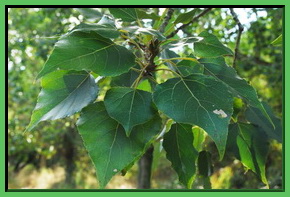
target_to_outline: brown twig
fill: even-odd
[[[172,15],[173,15],[174,9],[170,8],[169,8],[167,12],[167,16],[165,17],[164,21],[160,27],[160,32],[162,32],[163,33],[165,29],[168,24],[170,19],[171,19]]]
[[[234,56],[233,65],[234,69],[236,67],[236,63],[239,51],[239,47],[242,31],[243,33],[244,28],[240,22],[238,18],[236,13],[234,12],[233,8],[229,8],[232,16],[238,27],[237,39],[236,41],[235,52]]]
[[[201,14],[196,15],[189,23],[185,24],[182,25],[169,35],[168,34],[167,39],[172,37],[176,35],[178,32],[180,30],[185,28],[196,21],[201,17],[203,16],[211,10],[213,8],[208,8],[204,10],[200,13]]]

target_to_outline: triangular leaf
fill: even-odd
[[[87,32],[73,31],[73,32],[62,37],[60,39],[55,45],[55,47],[47,61],[44,67],[39,74],[38,77],[39,78],[45,75],[58,69],[69,70],[83,70],[92,71],[102,76],[116,76],[126,72],[133,66],[135,65],[135,56],[127,49],[125,47],[119,46],[114,43],[109,39],[107,39],[94,32]]]
[[[124,21],[127,22],[131,22],[136,21],[138,17],[137,16],[136,9],[134,8],[109,8],[110,13],[116,18],[120,18]]]
[[[201,33],[198,36],[204,38],[194,44],[194,50],[197,56],[202,57],[216,57],[226,55],[233,55],[233,52],[229,48],[225,46],[219,41],[217,37],[205,31]]]
[[[245,113],[246,117],[246,119],[252,123],[252,124],[257,125],[267,134],[270,138],[275,139],[279,142],[282,143],[282,129],[281,120],[275,116],[269,105],[268,105],[264,102],[262,103],[266,111],[269,115],[275,126],[275,130],[273,127],[271,123],[262,113],[258,108],[256,108],[249,106],[246,111]]]
[[[193,138],[192,127],[191,125],[179,124],[172,124],[171,128],[164,136],[163,146],[166,152],[166,156],[168,160],[172,162],[172,166],[177,173],[179,177],[180,182],[190,189],[194,180],[196,172],[196,161],[198,154],[193,145]]]
[[[150,144],[152,139],[161,131],[161,119],[157,114],[150,120],[144,124],[136,126],[132,130],[130,137],[127,137],[123,128],[120,124],[109,116],[102,101],[90,105],[82,110],[81,116],[77,123],[80,134],[84,142],[84,144],[95,166],[98,179],[101,188],[104,188],[106,185],[114,175],[126,168],[142,155]]]
[[[27,130],[31,130],[41,121],[49,120],[53,120],[66,117],[71,115],[79,111],[84,107],[95,100],[98,92],[98,88],[93,77],[91,75],[84,71],[79,72],[75,71],[67,71],[59,70],[45,76],[41,81],[42,89],[39,95],[37,104],[33,112],[30,123],[27,128]]]
[[[272,121],[265,109],[259,100],[255,89],[251,86],[243,79],[238,76],[236,71],[234,68],[230,67],[226,64],[224,58],[222,57],[218,57],[220,58],[209,58],[199,59],[199,63],[200,61],[204,66],[205,72],[216,78],[218,80],[224,83],[231,92],[232,92],[234,96],[238,96],[245,100],[247,102],[252,106],[259,108],[260,110],[267,119],[272,123]]]
[[[250,169],[258,175],[262,182],[268,185],[265,172],[265,168],[266,158],[268,153],[269,147],[266,134],[257,127],[250,124],[239,123],[230,125],[229,130],[228,147],[227,147],[229,151],[234,153],[236,158],[240,160],[246,167]]]
[[[157,111],[153,108],[152,101],[152,94],[148,92],[136,89],[124,87],[112,87],[106,94],[104,101],[107,110],[109,115],[120,123],[124,128],[126,132],[127,136],[129,136],[132,129],[136,125],[144,123],[152,118]]]
[[[168,80],[164,83],[157,85],[153,95],[153,99],[158,108],[158,109],[177,122],[197,125],[205,130],[214,141],[216,144],[221,158],[223,157],[225,149],[228,130],[228,125],[233,111],[232,107],[233,103],[233,98],[224,85],[220,82],[211,77],[197,74],[194,74],[184,78],[173,78]]]

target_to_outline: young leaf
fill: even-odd
[[[120,18],[125,22],[132,22],[137,20],[138,19],[137,15],[136,10],[135,8],[109,8],[110,13],[116,18]]]
[[[194,9],[186,13],[179,14],[177,18],[174,22],[176,24],[181,23],[185,24],[189,23],[192,19],[196,12],[196,9]]]
[[[104,101],[105,105],[109,115],[120,123],[124,128],[126,132],[127,136],[129,136],[132,129],[136,125],[144,123],[152,118],[157,111],[153,108],[152,101],[152,97],[151,93],[144,91],[131,88],[123,87],[114,87],[109,90],[106,94]]]
[[[132,52],[131,52],[124,47],[117,45],[109,39],[105,38],[101,36],[95,32],[86,32],[74,31],[70,33],[60,38],[60,39],[55,45],[55,47],[47,61],[44,67],[39,74],[38,77],[39,78],[45,75],[58,69],[69,70],[83,70],[92,71],[102,76],[116,76],[126,72],[133,66],[135,65],[135,57]]]
[[[93,77],[85,71],[77,72],[79,71],[70,71],[58,70],[47,75],[41,80],[42,89],[39,95],[37,104],[33,112],[30,123],[27,128],[27,130],[31,130],[41,121],[49,120],[53,120],[66,117],[71,115],[79,111],[84,107],[95,100],[98,92],[98,88]]]
[[[198,152],[202,151],[202,147],[204,140],[205,142],[206,135],[205,131],[199,127],[195,126],[192,129],[193,134],[194,136],[194,140],[193,144],[195,148]]]
[[[220,58],[209,58],[199,59],[199,63],[200,61],[204,66],[205,72],[216,78],[216,79],[220,81],[232,92],[234,96],[236,96],[240,97],[250,104],[251,106],[259,108],[259,109],[272,125],[274,126],[271,119],[268,114],[264,107],[259,100],[256,92],[254,88],[251,86],[243,79],[238,76],[235,69],[227,65],[223,57],[218,57]]]
[[[278,46],[283,44],[283,40],[282,33],[279,37],[278,35],[278,38],[277,38],[270,44]]]
[[[265,172],[265,168],[266,158],[268,153],[269,147],[268,141],[266,134],[257,127],[253,125],[241,123],[237,123],[229,126],[229,131],[228,146],[228,150],[234,153],[236,158],[240,160],[243,164],[245,166],[250,169],[257,174],[264,184],[268,185]]]
[[[205,130],[214,141],[216,144],[221,158],[223,158],[228,132],[228,125],[233,111],[232,107],[233,103],[233,98],[224,85],[220,82],[211,77],[197,74],[193,74],[184,78],[173,78],[168,80],[164,83],[157,85],[154,93],[153,94],[153,99],[158,109],[177,122],[197,125]]]
[[[104,188],[106,185],[114,175],[126,168],[133,162],[134,162],[143,155],[148,146],[151,144],[151,140],[156,136],[161,129],[161,120],[159,116],[155,114],[153,118],[144,124],[136,126],[132,130],[130,137],[127,137],[123,128],[120,124],[109,116],[102,101],[90,105],[82,110],[81,116],[77,123],[78,129],[83,140],[85,146],[95,166],[98,179],[101,188]]]
[[[233,55],[233,52],[229,48],[225,46],[219,41],[217,37],[205,31],[201,33],[198,36],[204,38],[194,44],[194,49],[197,56],[202,57],[216,57],[226,55]]]
[[[269,105],[268,105],[264,102],[262,102],[263,105],[266,111],[269,115],[275,126],[275,130],[273,127],[271,123],[262,113],[260,109],[249,106],[246,111],[245,113],[246,119],[252,123],[252,124],[257,125],[271,138],[276,140],[281,143],[282,143],[282,129],[281,120],[275,116]]]
[[[196,161],[198,153],[193,146],[193,138],[192,127],[191,125],[179,124],[178,123],[172,125],[170,130],[164,136],[163,146],[166,152],[166,156],[168,160],[172,162],[172,166],[177,173],[179,177],[180,182],[185,185],[190,190],[195,177],[196,171]]]

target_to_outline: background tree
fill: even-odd
[[[37,169],[61,165],[66,167],[66,187],[83,187],[76,179],[79,169],[93,169],[93,166],[82,168],[81,165],[91,165],[87,156],[85,156],[81,141],[76,132],[73,120],[67,119],[53,123],[42,122],[38,132],[29,133],[22,133],[29,120],[30,113],[33,108],[36,98],[39,90],[38,83],[33,84],[34,78],[40,70],[55,42],[56,38],[43,38],[47,37],[58,37],[72,28],[81,21],[92,22],[98,21],[101,17],[96,13],[109,13],[107,9],[100,9],[96,12],[82,9],[77,10],[67,9],[17,9],[10,9],[9,14],[9,123],[9,164],[16,172],[28,164],[34,164]],[[250,17],[256,16],[257,20],[253,20],[250,24],[245,25],[245,30],[242,35],[236,68],[242,77],[247,77],[257,89],[260,96],[266,101],[273,106],[277,115],[281,117],[281,96],[282,76],[281,72],[282,64],[281,48],[269,45],[282,32],[281,17],[282,9],[246,9]],[[236,31],[237,25],[233,19],[229,9],[223,9],[215,8],[204,15],[178,32],[179,37],[185,37],[196,36],[205,29],[218,37],[231,48],[235,49]],[[233,162],[231,157],[224,159],[223,162],[218,162],[218,155],[212,142],[207,138],[205,143],[206,149],[212,153],[212,160],[215,172],[211,178],[213,187],[226,188],[256,188],[264,186],[249,172],[246,176],[237,176],[244,173],[239,162]],[[272,140],[268,163],[268,177],[271,188],[281,187],[281,145]],[[193,17],[205,11],[199,8],[193,9],[175,8],[165,10],[163,17],[169,19],[167,24],[162,22],[158,24],[168,37],[174,30],[173,23],[181,13],[190,13]],[[157,159],[153,163],[153,187],[181,187],[177,181],[168,181],[167,185],[156,186],[154,179],[159,180],[164,174],[161,169],[167,169],[168,163],[160,159],[160,167],[156,168]],[[155,20],[162,15],[160,9],[140,9],[140,13],[149,15]],[[164,158],[164,149],[159,153],[157,147],[161,144],[155,143],[154,159],[159,157]],[[176,52],[182,56],[189,55],[192,51],[186,46]],[[198,178],[194,187],[207,186],[203,182],[208,180],[203,178]],[[220,171],[233,176],[231,180],[221,180]],[[163,170],[169,172],[170,179],[176,179],[176,175],[170,170]],[[106,89],[110,81],[105,80],[100,85]],[[238,108],[243,108],[238,100],[235,104]],[[90,172],[84,171],[81,176],[88,176]],[[226,58],[228,64],[232,64],[232,58]],[[60,184],[52,187],[65,187]],[[164,77],[171,74],[163,72]],[[150,21],[143,25],[150,26]],[[132,174],[137,169],[133,167]],[[247,182],[238,177],[243,177]],[[79,15],[79,10],[83,15]]]

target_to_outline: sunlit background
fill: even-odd
[[[98,184],[95,175],[95,171],[74,125],[77,115],[73,117],[50,122],[43,122],[32,132],[23,133],[30,120],[30,116],[35,105],[40,88],[40,83],[35,78],[45,62],[59,36],[81,22],[94,22],[94,19],[89,19],[83,16],[76,10],[68,8],[9,8],[8,15],[8,114],[8,166],[9,188],[97,188]],[[282,47],[270,45],[272,41],[282,33],[282,9],[264,8],[234,8],[245,30],[242,35],[240,47],[240,55],[237,64],[237,68],[239,75],[247,79],[256,89],[261,99],[269,103],[279,118],[282,114]],[[178,33],[179,37],[195,36],[202,31],[206,30],[214,34],[225,44],[234,50],[237,33],[236,24],[227,8],[216,8],[185,30]],[[252,172],[246,170],[239,161],[227,157],[220,163],[216,155],[212,155],[215,159],[214,168],[215,172],[211,178],[212,187],[224,189],[257,188],[264,188],[264,186]],[[170,162],[166,160],[164,152],[160,143],[155,145],[152,182],[152,188],[184,188],[178,182],[177,174],[171,168]],[[281,145],[274,141],[271,144],[270,153],[267,162],[267,175],[271,188],[281,188],[282,172],[282,161]],[[117,175],[112,179],[106,188],[136,188],[138,166],[136,164],[125,176]],[[178,47],[173,50],[180,54],[187,53],[191,47]],[[193,8],[177,8],[175,14],[187,12]],[[202,188],[200,181],[197,176],[194,188]],[[153,8],[160,15],[165,10]],[[232,58],[227,58],[227,63],[232,64]],[[102,13],[107,13],[107,9],[99,9]],[[146,25],[150,26],[150,20],[146,20]]]

